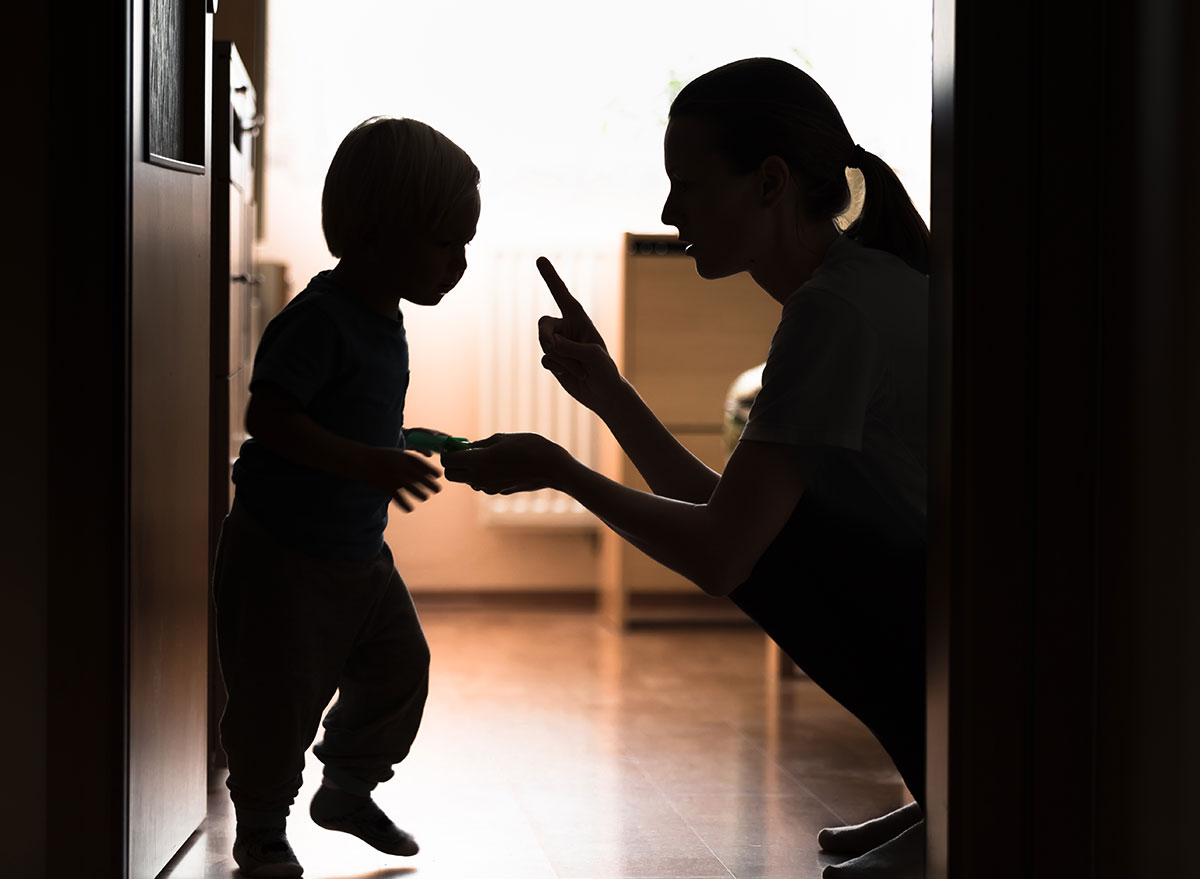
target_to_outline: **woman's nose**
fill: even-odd
[[[672,196],[668,195],[663,206],[660,219],[664,225],[674,226],[678,226],[675,214],[675,208]]]

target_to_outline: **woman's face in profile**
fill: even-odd
[[[678,228],[680,239],[690,243],[687,252],[695,260],[698,274],[706,278],[724,277],[749,268],[752,258],[751,244],[755,239],[755,221],[759,204],[755,173],[734,173],[728,160],[717,148],[711,122],[699,117],[684,115],[672,119],[667,128],[664,145],[665,168],[671,185],[661,216],[662,223]]]

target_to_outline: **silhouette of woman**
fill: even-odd
[[[645,493],[619,484],[585,467],[558,445],[535,434],[499,434],[443,458],[447,478],[493,494],[553,487],[576,498],[619,535],[712,595],[727,596],[764,629],[808,676],[867,725],[892,758],[916,802],[865,825],[821,831],[822,846],[855,858],[826,868],[826,877],[923,876],[925,503],[928,230],[897,177],[883,160],[855,144],[832,100],[811,77],[786,62],[759,58],[735,62],[703,74],[680,92],[671,107],[664,148],[670,190],[661,219],[677,228],[700,275],[711,280],[747,270],[760,288],[783,305],[758,394],[743,434],[721,476],[681,447],[620,374],[589,317],[545,259],[537,264],[563,314],[539,321],[542,361],[569,394],[600,416],[652,489]],[[861,172],[864,190],[861,212],[845,229],[839,224],[851,203],[847,168]]]

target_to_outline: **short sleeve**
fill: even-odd
[[[307,407],[316,394],[331,381],[335,374],[341,345],[337,326],[323,310],[309,304],[282,311],[269,323],[258,346],[250,387],[251,393],[262,384],[273,385],[288,393],[303,407]]]
[[[755,399],[743,435],[743,439],[787,444],[832,446],[861,451],[867,411],[876,385],[879,366],[879,342],[876,334],[853,304],[825,290],[801,288],[787,300],[764,367],[762,388]]]

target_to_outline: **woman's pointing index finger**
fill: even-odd
[[[549,259],[543,256],[537,258],[536,263],[538,269],[552,296],[565,318],[573,315],[584,314],[584,310],[580,303],[575,299],[559,276]]]

